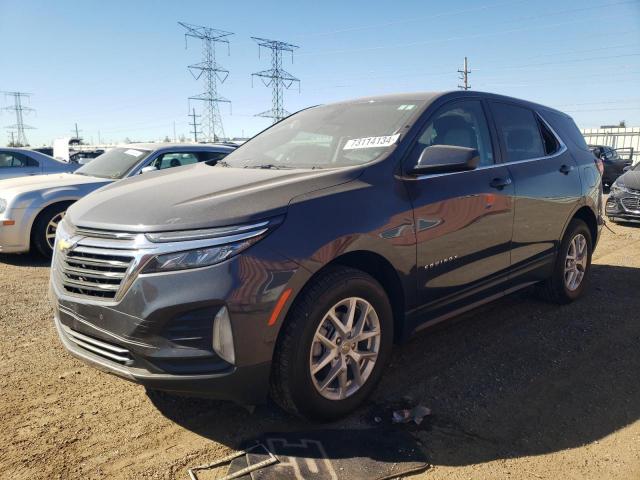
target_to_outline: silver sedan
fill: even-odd
[[[0,180],[0,253],[20,253],[29,251],[32,247],[48,258],[52,254],[57,226],[69,206],[77,200],[104,186],[119,180],[150,172],[184,166],[200,162],[215,163],[232,151],[235,147],[224,145],[177,144],[130,144],[112,149],[71,173],[44,175]]]
[[[80,165],[59,161],[47,155],[26,149],[16,148],[0,148],[0,180],[4,179],[45,174],[64,173],[75,171]]]

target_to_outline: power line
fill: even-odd
[[[29,99],[31,94],[23,92],[3,92],[5,97],[13,97],[15,105],[4,107],[4,110],[10,111],[14,111],[16,116],[16,124],[6,126],[6,128],[16,130],[15,140],[12,134],[12,142],[14,146],[28,146],[29,144],[25,134],[25,129],[33,129],[34,127],[24,124],[23,117],[25,113],[29,113],[35,111],[34,109],[23,105],[22,98]]]
[[[195,107],[192,111],[192,113],[188,115],[188,116],[192,118],[192,122],[189,124],[192,126],[192,130],[189,132],[193,134],[194,138],[194,142],[197,143],[198,141],[198,134],[203,132],[198,132],[198,126],[199,128],[200,124],[196,122],[196,118],[200,117],[200,115],[196,115],[195,111]]]
[[[258,45],[258,52],[260,57],[260,52],[263,47],[271,50],[271,69],[253,73],[251,76],[253,86],[253,78],[256,77],[260,78],[265,86],[272,87],[272,109],[256,115],[261,117],[272,118],[274,123],[291,114],[283,108],[283,93],[284,89],[290,89],[293,84],[297,83],[300,90],[300,80],[289,73],[282,68],[282,52],[286,51],[291,52],[291,58],[293,63],[293,51],[300,47],[289,43],[256,37],[251,37]]]
[[[185,38],[185,47],[188,36],[202,41],[202,61],[196,64],[189,65],[188,69],[196,80],[203,78],[205,89],[203,93],[188,98],[189,100],[204,101],[203,121],[204,125],[204,140],[210,142],[219,140],[225,137],[224,130],[218,104],[222,102],[231,104],[230,100],[218,95],[218,82],[223,83],[229,77],[229,71],[217,63],[215,47],[216,43],[226,43],[229,50],[229,42],[227,38],[234,33],[208,27],[194,25],[178,22],[180,26],[186,29]]]
[[[459,78],[463,83],[463,85],[458,85],[458,88],[465,90],[465,91],[470,89],[471,88],[468,81],[468,76],[471,72],[468,68],[468,60],[466,56],[464,58],[464,63],[463,70],[458,70],[459,75],[460,74]]]

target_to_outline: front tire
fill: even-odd
[[[391,306],[384,290],[377,281],[362,271],[344,267],[331,267],[303,290],[292,307],[279,338],[274,356],[271,384],[271,394],[276,403],[292,414],[315,420],[330,420],[344,416],[359,406],[374,389],[390,356],[393,340],[393,319]]]
[[[593,243],[591,233],[585,222],[579,219],[572,219],[561,243],[557,256],[552,277],[541,284],[538,288],[538,293],[543,299],[562,304],[570,303],[579,298],[583,293],[589,280],[593,248]]]
[[[52,258],[56,230],[59,223],[63,218],[67,209],[71,203],[60,203],[48,207],[41,212],[36,219],[33,226],[31,240],[32,244],[39,253],[46,258]]]

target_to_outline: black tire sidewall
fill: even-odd
[[[32,242],[40,254],[46,258],[51,258],[53,254],[53,250],[49,246],[46,240],[46,230],[49,223],[55,216],[67,210],[70,204],[57,204],[46,208],[39,214],[35,222],[32,232]]]
[[[291,395],[297,409],[306,416],[317,419],[330,419],[342,416],[353,410],[368,396],[378,383],[391,352],[393,341],[393,320],[391,307],[383,289],[376,281],[363,275],[363,276],[348,277],[315,299],[312,312],[296,312],[307,316],[300,324],[299,340],[290,363],[292,370],[289,377],[292,381]],[[329,310],[340,301],[350,297],[359,297],[369,302],[375,310],[380,321],[381,335],[380,348],[376,364],[368,379],[358,392],[343,400],[329,400],[320,395],[313,384],[309,367],[309,355],[314,335],[321,321]]]

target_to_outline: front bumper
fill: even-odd
[[[240,403],[251,404],[261,403],[265,400],[268,390],[268,382],[270,370],[270,362],[240,368],[231,366],[217,373],[193,375],[185,375],[151,372],[144,368],[124,366],[117,363],[78,345],[68,333],[56,314],[54,321],[58,334],[63,345],[72,355],[91,366],[106,373],[112,374],[129,381],[143,385],[147,388],[204,397],[235,401]]]
[[[278,330],[285,311],[277,325],[268,325],[269,318],[281,294],[299,269],[297,264],[258,243],[248,250],[221,263],[208,267],[162,273],[133,275],[116,298],[109,299],[87,296],[68,288],[61,278],[67,257],[56,251],[52,266],[50,293],[54,308],[54,320],[63,345],[75,356],[96,368],[155,389],[253,404],[263,402],[268,395],[270,366]],[[227,308],[231,324],[235,360],[233,366],[215,354],[212,341],[214,317],[223,306]]]
[[[12,220],[16,223],[12,225],[2,225],[0,222],[0,253],[21,253],[28,252],[30,248],[30,233],[32,222],[28,209],[15,209],[14,210],[5,212],[2,217],[3,220]]]
[[[608,218],[613,221],[633,222],[634,223],[640,222],[640,193],[635,193],[625,192],[615,196],[610,194],[605,206],[605,212]]]

